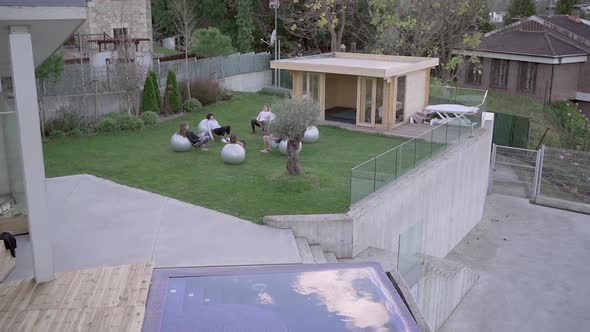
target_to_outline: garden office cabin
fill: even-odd
[[[293,78],[293,98],[313,98],[321,105],[321,120],[344,122],[360,126],[390,128],[409,121],[410,117],[417,112],[422,110],[428,105],[430,76],[430,70],[440,62],[435,58],[408,57],[349,53],[329,53],[318,55],[271,61],[271,68],[290,71]]]

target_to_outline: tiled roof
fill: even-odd
[[[504,32],[491,35],[482,39],[481,43],[477,49],[481,51],[521,54],[526,55],[552,56],[580,55],[590,53],[581,48],[576,46],[574,42],[567,42],[551,33],[546,31],[542,32],[531,32],[516,30],[509,30]]]
[[[570,20],[567,15],[555,15],[550,17],[548,16],[538,16],[543,19],[562,28],[580,36],[586,39],[590,39],[590,22],[586,23],[583,22],[577,23]]]

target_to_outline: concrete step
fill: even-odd
[[[314,263],[318,264],[327,263],[327,260],[325,256],[321,247],[322,246],[316,245],[310,245],[311,252],[314,260]]]
[[[379,263],[382,267],[385,272],[390,271],[396,268],[397,262],[397,255],[394,253],[389,251],[371,247],[369,247],[354,258],[352,259],[338,259],[338,262],[345,263],[368,262],[374,262]]]
[[[313,264],[314,262],[314,258],[311,251],[310,247],[306,239],[304,238],[297,237],[295,239],[300,257],[301,257],[301,262],[304,264]]]
[[[336,256],[335,253],[331,252],[324,252],[324,256],[325,256],[328,263],[337,263],[338,261]]]

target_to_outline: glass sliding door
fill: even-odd
[[[370,78],[362,77],[359,79],[360,89],[360,110],[357,122],[358,125],[375,127],[376,126],[382,126],[385,113],[384,106],[384,80],[380,78]]]
[[[320,96],[320,74],[316,73],[304,72],[302,80],[302,91],[304,99],[310,98],[315,101],[319,102]]]
[[[383,125],[383,120],[385,115],[384,102],[384,86],[385,82],[383,78],[378,78],[375,80],[376,100],[376,107],[375,120],[374,122],[377,127]]]

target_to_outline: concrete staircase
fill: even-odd
[[[337,263],[338,261],[334,252],[324,251],[320,245],[310,245],[306,239],[301,237],[296,237],[295,239],[301,260],[303,264],[314,264]]]

